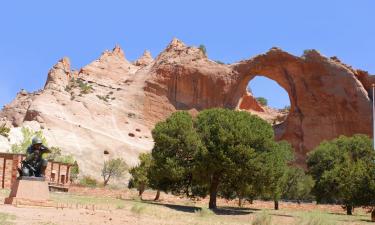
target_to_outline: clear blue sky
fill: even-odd
[[[189,45],[205,44],[210,58],[230,63],[253,56],[266,51],[273,46],[278,46],[296,55],[301,55],[304,49],[316,48],[326,56],[336,55],[346,63],[375,74],[375,1],[371,0],[322,0],[308,1],[292,0],[254,1],[246,0],[218,1],[199,1],[195,0],[183,1],[150,1],[78,0],[50,1],[46,0],[32,1],[1,1],[0,9],[0,107],[11,100],[22,87],[31,92],[43,87],[48,70],[63,56],[68,56],[71,60],[74,68],[80,68],[95,59],[106,49],[110,49],[117,43],[122,46],[128,59],[133,60],[140,56],[146,48],[155,56],[166,47],[173,37],[177,37]],[[273,86],[266,88],[267,82],[254,82],[252,88],[256,95],[265,97],[269,99],[276,95]],[[289,104],[287,97],[270,103],[278,108]]]

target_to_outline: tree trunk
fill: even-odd
[[[274,203],[274,208],[275,210],[279,210],[279,204],[278,200],[275,200]]]
[[[160,197],[160,190],[157,190],[156,197],[155,195],[154,201],[158,201]]]
[[[211,209],[215,209],[217,208],[216,201],[217,194],[219,182],[219,178],[218,175],[214,174],[213,173],[212,181],[211,179],[210,191],[209,208]]]
[[[242,202],[243,204],[242,200],[242,197],[239,197],[238,206],[241,207],[242,207]]]
[[[371,221],[374,222],[375,222],[375,209],[373,209],[371,213]]]
[[[139,196],[142,200],[142,195],[145,189],[143,185],[140,186],[138,192],[139,190]]]
[[[347,215],[352,215],[353,207],[351,205],[347,205],[346,207]]]

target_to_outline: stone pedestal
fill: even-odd
[[[27,205],[44,204],[48,202],[49,198],[49,193],[48,182],[46,182],[44,178],[38,177],[19,177],[12,186],[10,195],[5,200],[4,204],[12,204],[16,205],[21,204]]]

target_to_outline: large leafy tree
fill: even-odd
[[[317,148],[308,155],[307,163],[310,173],[316,182],[313,190],[318,202],[334,202],[341,203],[347,210],[347,214],[351,215],[353,207],[373,205],[372,199],[375,198],[374,182],[375,174],[375,152],[373,148],[371,139],[364,135],[355,135],[352,137],[341,136],[331,141],[322,142]]]
[[[200,112],[195,122],[195,127],[201,138],[204,148],[200,148],[196,158],[195,176],[200,182],[208,184],[210,197],[209,204],[209,208],[216,208],[216,200],[220,185],[227,179],[237,181],[243,183],[237,185],[236,189],[245,188],[247,184],[251,184],[259,167],[257,167],[258,153],[268,151],[272,148],[273,137],[273,132],[272,128],[268,123],[256,116],[253,116],[246,112],[241,112],[225,109],[210,109]],[[244,175],[241,180],[235,179],[241,177],[239,176]]]
[[[192,193],[193,181],[192,175],[195,161],[195,155],[203,146],[198,135],[194,129],[192,117],[186,112],[182,111],[179,111],[174,113],[165,121],[157,123],[152,132],[152,135],[155,142],[154,148],[152,150],[152,155],[153,161],[150,166],[149,177],[150,186],[155,189],[176,194],[185,194],[189,197]]]

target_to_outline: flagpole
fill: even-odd
[[[372,118],[373,122],[372,120],[373,124],[373,147],[375,151],[375,100],[374,102],[375,98],[374,100],[375,94],[374,96],[375,91],[374,88],[375,90],[375,85],[373,82],[372,87]]]

